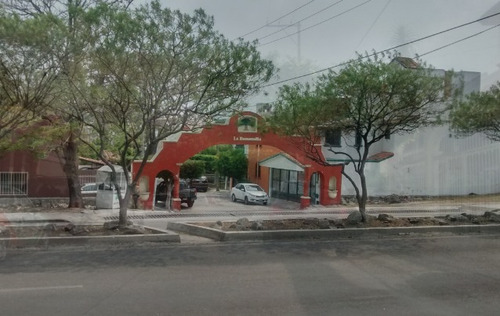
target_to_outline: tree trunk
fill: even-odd
[[[78,147],[73,133],[71,132],[70,136],[68,140],[64,145],[62,149],[63,163],[63,170],[66,176],[67,180],[69,195],[69,201],[68,208],[81,208],[84,206],[82,197],[81,192],[81,188],[79,179],[78,166],[79,165],[78,158]]]
[[[362,169],[363,172],[359,173],[361,185],[361,194],[359,200],[358,199],[359,210],[362,216],[362,222],[366,222],[367,220],[366,210],[367,196],[367,189],[366,178]]]
[[[134,184],[130,185],[126,188],[125,196],[122,199],[121,194],[121,192],[118,192],[118,196],[120,204],[119,217],[119,221],[118,225],[121,227],[126,227],[128,223],[127,222],[127,214],[128,208],[132,194]]]

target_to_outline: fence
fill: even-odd
[[[95,183],[96,181],[96,170],[80,170],[79,177],[80,185],[82,186],[88,183]]]
[[[28,172],[0,172],[0,196],[26,195],[28,194]]]

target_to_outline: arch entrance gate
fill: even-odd
[[[328,166],[322,165],[307,157],[297,144],[303,143],[302,138],[280,136],[274,133],[258,133],[258,126],[264,119],[254,112],[244,112],[230,118],[225,122],[195,131],[188,131],[175,134],[159,143],[156,154],[147,162],[143,169],[138,183],[140,198],[143,208],[152,209],[154,204],[155,184],[156,177],[161,174],[168,174],[173,188],[172,195],[172,209],[181,210],[181,201],[179,197],[179,174],[182,163],[201,151],[212,146],[222,144],[249,145],[261,145],[274,147],[292,157],[304,167],[303,193],[300,199],[301,209],[309,206],[311,201],[310,192],[311,175],[316,174],[319,178],[320,193],[319,204],[324,205],[340,204],[341,166],[336,165]],[[136,161],[132,165],[133,176],[139,170],[140,162]],[[335,182],[335,192],[332,192],[332,181]]]

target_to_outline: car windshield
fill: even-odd
[[[260,186],[256,185],[248,185],[247,187],[246,185],[246,190],[249,191],[264,191]]]

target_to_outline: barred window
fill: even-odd
[[[330,129],[325,131],[325,145],[335,147],[341,147],[341,130],[339,129]]]
[[[28,172],[0,172],[0,196],[11,195],[27,195],[28,185]]]

